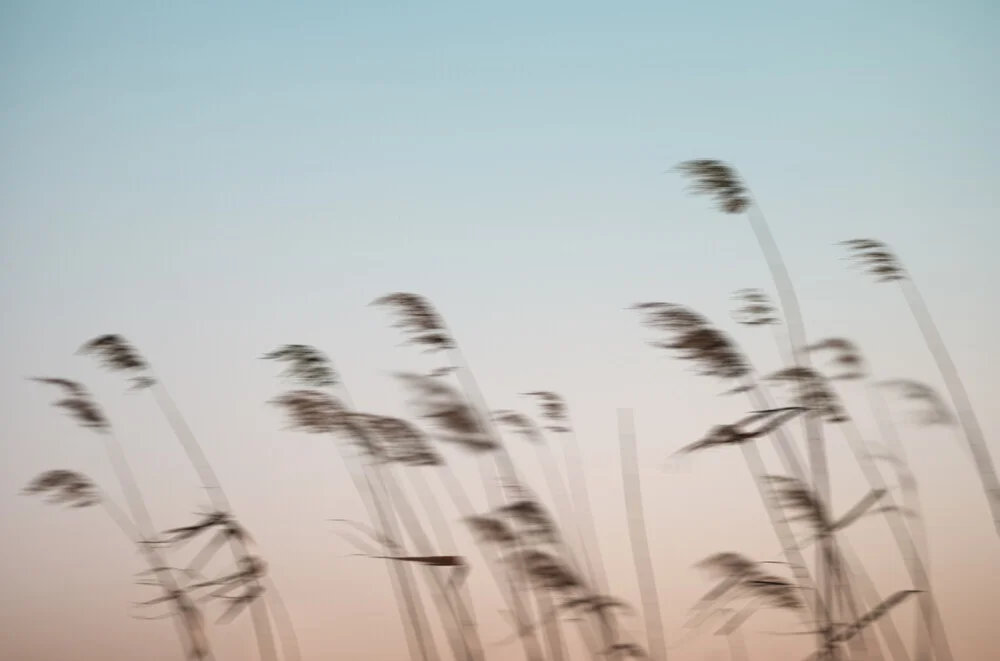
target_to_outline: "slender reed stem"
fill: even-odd
[[[804,468],[796,450],[782,427],[778,427],[772,433],[775,448],[786,472],[804,483],[807,482]],[[851,571],[851,575],[861,581],[861,588],[865,603],[871,608],[882,601],[867,570],[856,554],[851,553],[847,559]],[[899,661],[907,661],[908,657],[892,618],[880,618],[875,624],[882,636],[889,644],[895,659]],[[758,409],[773,408],[774,404],[763,387],[758,385],[747,390],[753,406]],[[818,601],[821,610],[815,614],[820,623],[831,619],[824,601]],[[799,583],[804,587],[812,585],[812,580],[809,576],[808,570],[804,565],[799,570],[809,583]],[[842,551],[850,548],[846,539],[840,539],[837,546]]]
[[[876,384],[870,382],[865,384],[871,409],[887,447],[902,464],[896,470],[901,488],[903,505],[913,515],[907,522],[915,547],[915,551],[926,571],[930,583],[929,554],[929,547],[922,506],[917,483],[912,474],[905,447],[891,418],[891,414]],[[930,633],[926,627],[920,626],[918,622],[914,628],[915,641],[914,650],[916,661],[929,661],[933,644],[929,639]],[[927,592],[918,595],[918,609],[916,614],[919,619],[919,602],[934,598],[931,586]]]
[[[220,512],[231,513],[232,509],[228,499],[208,459],[173,399],[158,376],[152,376],[155,380],[152,390],[155,399],[187,456],[207,493],[214,509]],[[261,661],[277,661],[278,657],[268,609],[259,597],[250,602],[249,609]],[[282,618],[283,639],[282,645],[287,661],[298,661],[298,641],[290,618]],[[250,552],[244,541],[235,537],[229,537],[229,543],[232,554],[236,561],[249,556]],[[259,588],[259,582],[255,579],[250,582],[250,588]],[[283,609],[277,609],[284,615]]]
[[[427,514],[438,541],[438,546],[442,552],[458,554],[458,547],[450,528],[441,512],[440,508],[421,468],[414,467],[403,472],[408,477],[414,492],[416,493],[422,509]],[[467,582],[463,582],[459,588],[457,598],[462,599],[462,609],[467,618],[466,626],[474,630],[478,630],[471,592]]]
[[[447,465],[438,467],[438,476],[442,485],[460,516],[464,518],[472,516],[478,513],[470,501],[461,484]],[[509,574],[499,561],[499,552],[490,553],[481,545],[477,545],[477,550],[487,566],[510,612],[514,613],[514,602],[513,585],[509,578]],[[601,652],[591,639],[589,629],[584,628],[584,623],[580,622],[580,627],[584,642],[588,649],[595,653]],[[527,623],[518,623],[523,627]]]
[[[650,552],[642,498],[633,414],[632,409],[618,409],[618,422],[622,478],[634,566],[636,570],[647,632],[647,651],[652,661],[667,661],[666,642],[654,569]]]
[[[462,388],[478,415],[481,429],[497,442],[499,448],[490,454],[494,471],[492,476],[481,460],[479,464],[488,502],[492,508],[505,503],[507,494],[501,489],[498,494],[492,477],[507,484],[520,484],[521,480],[501,436],[485,412],[489,410],[474,377],[459,348],[456,346],[448,351],[451,363]],[[521,637],[528,661],[539,661],[544,658],[537,639],[532,631]],[[520,624],[532,621],[529,611],[515,590],[512,603],[515,619]],[[539,617],[543,617],[545,611],[539,606]]]
[[[953,403],[968,446],[970,450],[984,490],[996,532],[1000,537],[1000,482],[982,430],[960,375],[919,290],[908,276],[900,281],[900,288],[942,377]]]
[[[437,555],[421,527],[419,519],[401,490],[392,465],[384,464],[375,465],[365,463],[364,471],[372,493],[372,504],[379,512],[379,519],[389,537],[395,540],[402,539],[397,523],[396,514],[419,553],[426,556]],[[475,629],[466,613],[465,604],[458,594],[453,601],[445,584],[433,567],[425,567],[425,573],[432,585],[432,597],[435,601],[447,639],[457,659],[466,659],[473,661],[482,657],[482,649]],[[429,629],[422,609],[415,614],[422,622],[417,627],[419,640],[429,639]],[[414,593],[407,602],[417,600],[416,587],[408,567],[403,567],[407,580],[406,591]],[[348,410],[353,410],[353,402],[345,385],[341,384],[340,399]],[[349,469],[354,465],[336,442]],[[390,561],[392,565],[403,565],[407,563]],[[435,658],[438,652],[431,648]]]
[[[456,658],[474,661],[482,658],[483,652],[471,620],[465,613],[464,602],[457,598],[453,600],[445,583],[434,567],[426,567],[425,574],[432,586],[432,593],[442,618],[442,623]],[[374,468],[379,481],[379,486],[385,490],[390,505],[396,512],[407,534],[414,543],[418,554],[428,556],[438,555],[420,526],[418,518],[398,484],[396,477],[388,464]]]
[[[771,273],[785,321],[792,352],[793,364],[809,366],[809,355],[802,350],[807,344],[805,327],[797,295],[781,254],[758,203],[754,199],[748,210],[748,219]],[[829,504],[831,500],[831,487],[821,423],[810,416],[805,416],[805,428],[809,461],[812,476],[811,483],[822,502]],[[823,564],[822,550],[817,545],[816,554],[816,572],[821,576],[827,571]],[[829,597],[818,589],[814,597],[817,603]],[[822,587],[828,582],[824,579],[819,582]]]
[[[849,421],[840,425],[843,434],[856,458],[871,489],[885,491],[883,517],[888,525],[898,548],[903,558],[905,566],[915,589],[923,591],[930,595],[930,582],[923,564],[917,553],[907,525],[900,514],[892,496],[878,467],[872,460],[858,431],[853,422]],[[953,657],[941,617],[936,605],[936,601],[932,597],[919,601],[922,620],[934,645],[934,654],[938,661],[952,661]]]
[[[595,579],[593,569],[587,554],[579,515],[575,515],[568,491],[549,441],[544,432],[540,432],[544,441],[536,447],[543,474],[555,505],[557,518],[560,523],[560,531],[567,528],[574,530],[575,544],[565,542],[564,536],[560,535],[559,543],[564,549],[565,560],[573,570],[585,576],[592,590],[601,591]],[[608,617],[600,617],[599,626],[605,643],[604,650],[617,639],[616,627],[612,626],[614,621]],[[587,648],[595,652],[599,652],[593,639],[593,631],[582,621],[578,621],[581,635]],[[582,572],[578,564],[577,557],[582,558],[583,564]]]
[[[164,591],[166,596],[180,594],[180,589],[169,569],[152,543],[155,528],[133,472],[121,445],[111,431],[102,434],[106,453],[120,484],[137,536],[136,540],[139,548]],[[201,623],[193,620],[191,615],[181,609],[175,597],[167,600],[175,614],[175,627],[184,632],[181,636],[187,658],[205,661],[214,658],[207,643]],[[112,510],[106,503],[105,507],[109,514]],[[120,515],[116,519],[120,526],[124,521],[119,521]]]
[[[391,572],[396,578],[394,585],[399,586],[397,601],[401,597],[402,606],[405,610],[406,616],[403,621],[409,625],[410,636],[406,639],[411,646],[410,655],[425,661],[437,661],[439,657],[416,589],[416,583],[411,570],[404,562],[389,562]],[[359,474],[354,468],[354,462],[349,462],[345,451],[342,455],[366,508],[369,512],[369,518],[388,536],[394,539],[399,539],[399,532],[385,492],[377,490],[375,477],[369,466],[365,465]],[[340,444],[335,439],[334,443],[340,448]]]
[[[727,643],[730,651],[730,661],[750,661],[750,657],[741,628],[738,627],[726,636]]]
[[[580,531],[582,552],[585,565],[593,583],[599,591],[607,592],[609,588],[594,518],[591,510],[589,493],[579,445],[575,431],[571,431],[566,434],[570,437],[563,447],[564,461],[567,467],[567,481]]]
[[[877,589],[869,574],[864,569],[860,559],[846,538],[842,537],[838,541],[838,546],[841,556],[857,581],[861,599],[859,605],[871,609],[881,602]],[[910,656],[897,629],[888,615],[876,621],[875,626],[893,660],[898,661],[910,661]]]
[[[100,493],[100,506],[130,542],[137,547],[164,593],[165,598],[180,592],[180,587],[167,567],[166,563],[153,544],[149,543],[129,516],[105,494]],[[198,661],[210,661],[214,658],[200,622],[196,620],[193,614],[184,613],[178,606],[173,598],[167,599],[173,614],[174,626],[186,659],[194,659]]]

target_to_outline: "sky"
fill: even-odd
[[[132,584],[142,560],[98,511],[60,511],[18,494],[30,477],[49,468],[81,469],[117,496],[113,475],[95,436],[74,426],[49,406],[54,395],[24,377],[59,376],[85,381],[111,416],[159,526],[184,525],[202,503],[204,493],[153,402],[74,351],[95,334],[119,332],[138,345],[177,400],[264,556],[298,629],[304,658],[388,658],[405,652],[383,565],[354,557],[327,519],[364,516],[335,446],[288,430],[268,400],[285,386],[259,355],[284,343],[312,343],[332,355],[358,407],[380,413],[407,413],[392,373],[438,365],[409,346],[371,300],[394,290],[426,295],[449,322],[492,408],[528,407],[520,391],[554,389],[570,401],[613,588],[628,600],[639,601],[625,526],[616,430],[617,408],[635,410],[643,489],[668,636],[678,637],[685,610],[708,586],[691,564],[715,550],[737,550],[765,560],[779,551],[738,453],[707,454],[676,474],[660,470],[668,454],[746,406],[715,397],[726,388],[652,348],[629,304],[662,299],[695,307],[734,335],[765,371],[781,365],[769,332],[737,327],[729,317],[733,290],[774,287],[746,219],[722,215],[689,194],[672,167],[688,158],[719,158],[737,165],[761,205],[797,286],[810,338],[846,335],[861,343],[877,376],[941,381],[898,292],[852,271],[835,242],[860,236],[883,239],[897,251],[928,301],[997,455],[997,248],[999,9],[991,2],[885,2],[543,3],[358,2],[242,3],[0,1],[0,464],[0,638],[19,660],[179,658],[170,625],[130,618],[129,604],[149,594]],[[933,579],[957,659],[974,659],[1000,643],[991,615],[1000,599],[1000,550],[967,450],[953,431],[915,428],[894,403],[926,509]],[[849,534],[883,591],[909,587],[883,526],[871,518]],[[829,440],[835,509],[844,511],[868,488],[835,429]],[[808,644],[765,634],[797,625],[781,615],[761,614],[746,633],[752,651],[800,659]],[[252,633],[246,617],[211,630],[220,659],[253,658]],[[510,634],[488,579],[471,576],[489,642]],[[677,650],[672,658],[709,659],[726,647],[709,635]],[[859,387],[843,387],[864,434],[876,436]],[[529,476],[541,480],[533,450],[511,439],[512,451]],[[470,458],[448,451],[449,460],[473,493],[476,477]],[[905,607],[894,619],[909,633],[913,613]],[[517,658],[516,648],[496,647],[496,659]]]

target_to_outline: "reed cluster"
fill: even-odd
[[[927,568],[929,560],[918,487],[885,397],[887,393],[917,404],[916,424],[958,427],[970,450],[999,535],[1000,481],[966,391],[912,277],[889,247],[871,238],[844,241],[848,256],[874,281],[899,286],[946,385],[947,397],[910,378],[874,378],[861,347],[846,337],[830,337],[809,342],[794,286],[757,202],[735,168],[718,160],[683,162],[676,170],[725,215],[747,218],[771,271],[777,304],[760,287],[735,292],[734,319],[751,333],[770,328],[786,365],[762,375],[736,341],[702,314],[678,302],[641,302],[630,307],[654,337],[650,343],[706,377],[729,385],[725,397],[746,396],[749,410],[737,420],[721,420],[671,456],[686,462],[705,452],[741,452],[783,554],[780,560],[757,561],[735,550],[719,551],[695,566],[715,583],[691,608],[682,632],[667,633],[661,612],[662,595],[649,542],[632,410],[619,410],[619,438],[627,524],[642,603],[633,606],[615,595],[605,570],[591,504],[591,477],[584,474],[569,404],[557,393],[541,389],[522,393],[525,411],[489,407],[444,316],[423,295],[393,292],[372,302],[389,314],[407,342],[439,362],[430,371],[395,373],[412,415],[407,419],[355,407],[344,379],[320,347],[288,343],[261,355],[266,363],[281,366],[281,388],[269,402],[286,418],[289,430],[324,437],[336,446],[367,514],[367,521],[335,519],[336,529],[356,553],[385,565],[410,658],[420,661],[486,661],[514,644],[526,661],[576,661],[570,636],[594,659],[682,657],[685,641],[708,631],[726,638],[732,659],[752,658],[744,624],[763,609],[792,613],[801,625],[782,633],[809,635],[815,640],[814,660],[879,659],[952,661],[952,655]],[[52,469],[29,481],[23,493],[76,509],[103,509],[148,564],[138,583],[159,592],[137,605],[142,617],[174,622],[183,659],[214,660],[207,613],[216,609],[215,623],[222,626],[247,612],[253,623],[259,661],[299,661],[295,626],[248,530],[243,526],[196,437],[148,360],[124,337],[110,333],[85,342],[79,351],[154,399],[204,487],[203,511],[181,526],[156,527],[115,428],[93,394],[79,381],[48,376],[33,379],[58,394],[53,404],[102,441],[125,500],[121,507],[87,476],[74,470]],[[890,533],[910,583],[882,595],[843,533],[864,517],[878,517]],[[826,446],[833,437],[843,437],[868,485],[845,512],[834,512]],[[468,579],[473,572],[487,576],[505,604],[511,635],[502,641],[484,641]],[[861,384],[879,424],[880,442],[863,439],[840,391]],[[541,497],[514,460],[510,443],[531,446],[551,502]],[[889,615],[910,598],[918,603],[915,640],[907,647]],[[476,464],[480,493],[470,493],[455,473],[459,454]],[[228,551],[229,570],[208,577],[206,568],[222,551]],[[463,526],[477,543],[460,554],[454,533]],[[772,443],[781,466],[769,466],[758,449],[761,443]],[[441,650],[430,619],[444,632]]]

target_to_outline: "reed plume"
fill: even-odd
[[[97,505],[102,501],[96,486],[90,479],[83,474],[68,470],[57,469],[47,471],[35,477],[22,491],[27,495],[45,495],[47,502],[67,505],[73,508],[84,508]]]
[[[756,326],[768,326],[780,323],[777,310],[763,290],[750,288],[745,288],[734,293],[733,298],[741,304],[734,310],[733,315],[735,321],[741,325]]]
[[[917,424],[925,426],[954,426],[957,418],[935,389],[928,385],[912,379],[889,379],[877,383],[875,385],[898,392],[903,399],[916,402],[920,407],[914,416],[914,420]]]

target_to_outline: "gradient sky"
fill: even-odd
[[[744,407],[712,398],[724,389],[651,350],[628,305],[641,299],[689,303],[732,331],[729,295],[741,287],[772,287],[746,221],[721,215],[691,196],[669,168],[687,158],[720,158],[737,164],[755,192],[795,278],[811,337],[846,334],[862,343],[878,374],[940,382],[898,292],[850,272],[834,242],[863,235],[884,239],[896,249],[921,287],[964,376],[989,439],[997,437],[997,250],[999,11],[994,2],[851,2],[569,3],[319,2],[309,3],[1,2],[0,7],[0,539],[0,641],[18,660],[178,658],[170,626],[128,618],[127,604],[148,594],[130,583],[141,561],[97,511],[63,512],[17,495],[24,483],[44,468],[78,468],[117,493],[98,441],[49,408],[52,393],[23,380],[33,374],[85,380],[113,416],[160,526],[182,525],[201,502],[197,482],[153,404],[73,352],[96,333],[122,332],[144,351],[178,400],[266,558],[300,629],[304,658],[391,658],[403,649],[383,567],[352,557],[324,519],[362,514],[334,450],[324,441],[282,431],[283,420],[263,403],[281,389],[274,367],[255,359],[282,342],[314,343],[333,355],[359,407],[391,414],[405,411],[390,372],[434,364],[407,347],[370,300],[392,290],[428,295],[452,326],[492,406],[525,406],[515,393],[541,388],[561,391],[574,410],[610,573],[619,594],[637,600],[624,524],[615,430],[617,406],[635,408],[650,531],[670,637],[706,583],[689,565],[715,550],[738,550],[765,560],[778,548],[738,456],[724,453],[699,458],[685,473],[660,472],[665,455]],[[957,658],[973,661],[1000,641],[993,619],[1000,596],[1000,549],[966,451],[950,432],[904,427],[923,492],[932,539],[932,570]],[[886,591],[908,587],[883,527],[872,518],[851,537]],[[866,489],[845,448],[831,440],[836,507],[848,507]],[[249,622],[213,629],[220,659],[253,658]],[[488,642],[508,635],[488,582],[473,578]],[[794,626],[788,619],[763,615],[750,623],[749,644],[762,655],[779,640],[756,632]],[[767,369],[778,364],[767,332],[739,330],[739,339]],[[723,643],[702,639],[674,657],[700,659]],[[786,659],[805,651],[804,641],[779,639]],[[472,463],[450,454],[471,485]],[[517,456],[531,474],[531,450],[516,448]],[[908,632],[913,611],[901,611],[896,620]]]

